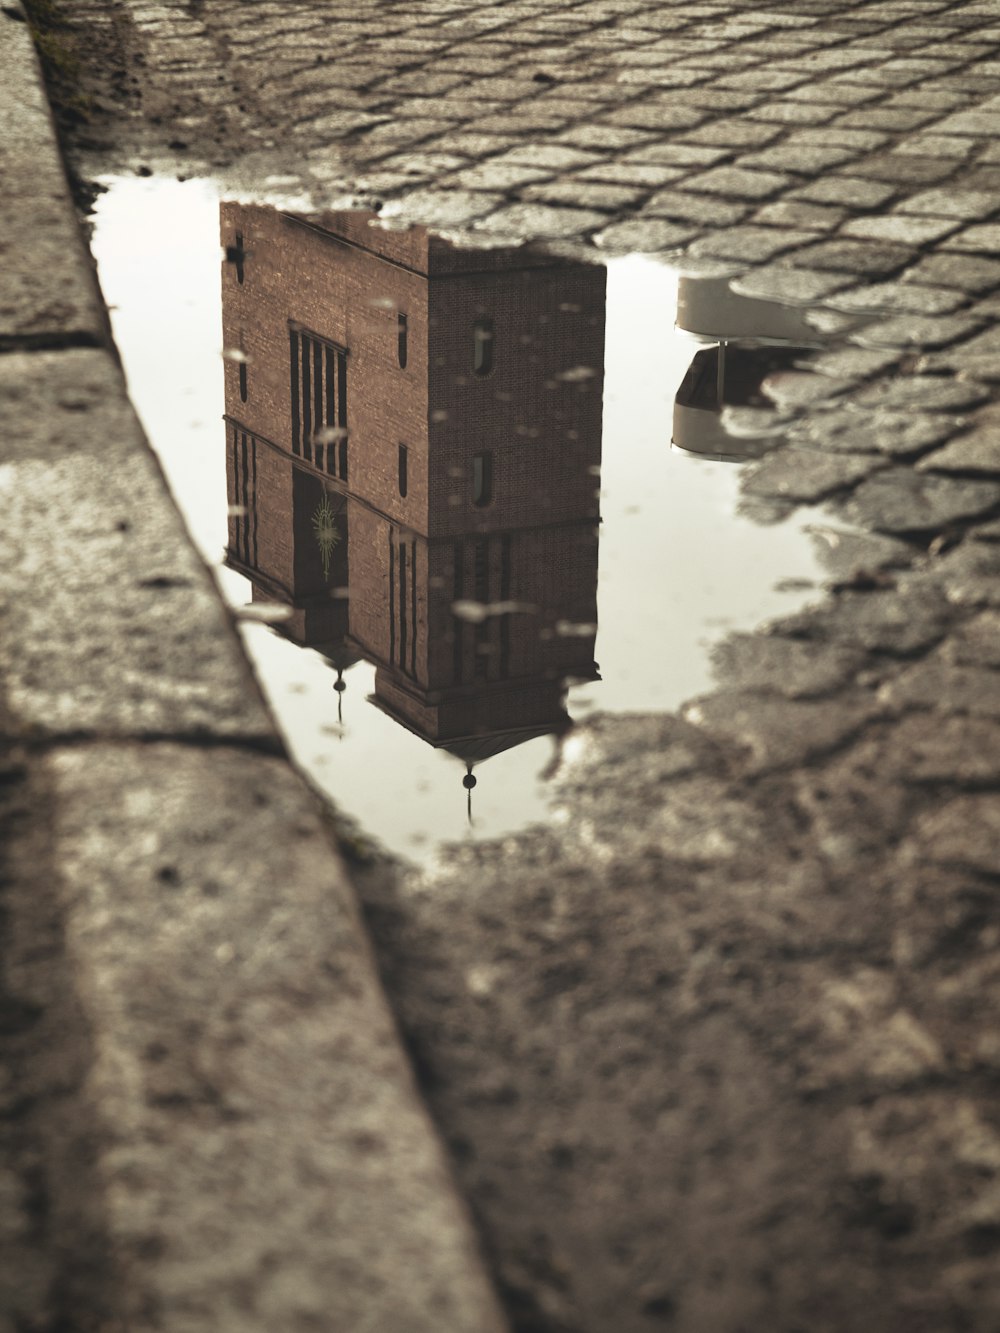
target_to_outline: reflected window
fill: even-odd
[[[398,448],[398,487],[400,496],[406,498],[408,487],[408,448],[401,443]]]
[[[474,373],[479,376],[488,375],[494,368],[494,349],[495,343],[493,319],[483,317],[476,320],[473,331],[473,365]]]
[[[239,284],[243,286],[245,275],[244,262],[245,258],[244,239],[243,233],[238,231],[235,235],[235,246],[233,251],[237,278]]]
[[[240,398],[243,403],[246,403],[248,399],[248,375],[247,364],[245,360],[239,361],[239,388]]]
[[[472,462],[472,478],[473,504],[481,507],[489,504],[492,500],[493,486],[492,463],[492,453],[487,451],[474,455]]]
[[[326,471],[347,481],[347,351],[290,322],[290,377],[292,453],[323,467],[323,450],[326,445]],[[337,441],[328,437],[340,431],[344,432],[337,449]]]
[[[406,314],[400,311],[398,315],[397,346],[398,364],[401,369],[405,369],[407,364],[408,348],[408,318]]]

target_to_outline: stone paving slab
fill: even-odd
[[[112,351],[81,345],[107,342],[105,318],[61,167],[24,15],[14,2],[0,13],[0,497],[0,1332],[12,1333],[347,1329],[498,1331],[505,1325],[435,1132],[416,1093],[347,880],[316,801],[289,765],[214,584],[191,544],[138,424]]]
[[[5,575],[0,583],[0,668],[11,727],[37,736],[73,734],[234,737],[274,748],[274,730],[210,575],[192,548],[125,394],[123,379],[109,352],[80,349],[61,352],[9,353],[0,357],[0,413],[12,425],[0,443],[0,557]]]
[[[0,1088],[0,1328],[212,1333],[324,1329],[489,1333],[504,1328],[434,1133],[417,1098],[347,881],[331,851],[320,809],[284,761],[239,751],[170,744],[94,743],[5,763],[1,811],[5,915],[0,1030],[5,1076]]]
[[[106,342],[106,318],[67,188],[65,174],[27,23],[16,0],[0,9],[0,181],[2,185],[0,247],[0,347],[28,338],[36,344],[101,343]]]

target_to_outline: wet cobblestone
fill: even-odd
[[[1000,104],[1000,42],[994,14],[971,3],[921,5],[918,12],[844,0],[790,18],[763,3],[738,6],[726,0],[694,8],[673,3],[506,4],[489,15],[467,0],[413,11],[392,2],[361,22],[346,4],[310,8],[285,1],[256,6],[252,24],[231,0],[199,5],[196,16],[179,0],[157,6],[128,3],[122,9],[144,61],[143,111],[162,103],[219,162],[267,158],[291,131],[306,147],[304,182],[315,163],[321,188],[328,188],[331,153],[341,161],[344,184],[370,177],[384,195],[406,195],[406,173],[387,166],[400,150],[465,160],[435,175],[435,191],[463,190],[463,174],[473,169],[484,188],[517,203],[529,182],[510,177],[501,158],[510,148],[568,145],[592,152],[598,166],[613,168],[637,148],[715,148],[715,160],[684,159],[683,192],[732,202],[780,199],[802,190],[853,215],[893,201],[902,212],[980,221],[996,212],[996,194],[977,185],[992,161],[995,108]],[[121,94],[110,93],[101,108],[136,133],[135,151],[156,152],[156,138]],[[642,198],[610,195],[604,201],[618,221],[644,205]],[[551,161],[550,199],[566,199],[568,164]],[[102,0],[87,0],[77,8],[81,24],[104,11]],[[600,225],[578,220],[584,233]]]

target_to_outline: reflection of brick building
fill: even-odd
[[[220,226],[230,260],[223,272],[223,310],[226,368],[230,520],[229,563],[251,577],[257,595],[292,605],[291,635],[342,663],[360,655],[376,663],[376,702],[426,739],[467,754],[484,754],[562,723],[564,678],[593,676],[594,633],[564,633],[566,625],[595,624],[604,316],[604,270],[543,260],[515,251],[459,252],[419,230],[397,233],[371,227],[365,214],[328,214],[319,226],[264,207],[224,204]],[[519,605],[477,621],[475,605],[456,617],[455,603]]]

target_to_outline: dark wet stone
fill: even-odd
[[[984,354],[990,356],[1000,356],[1000,326],[992,326],[979,333],[964,344],[960,352],[956,352],[956,358],[962,358],[966,356],[975,356]],[[961,365],[957,359],[955,369],[961,369]]]
[[[582,752],[576,761],[561,768],[557,778],[561,796],[584,801],[601,800],[601,787],[612,786],[617,796],[626,801],[660,785],[697,774],[717,774],[721,767],[718,751],[702,729],[672,714],[660,714],[643,720],[651,742],[640,764],[636,764],[635,737],[628,719],[600,715],[589,720],[575,732]],[[603,775],[599,785],[593,782],[595,764]]]
[[[790,447],[775,451],[746,470],[743,479],[743,487],[748,494],[787,499],[811,503],[851,486],[881,468],[888,466],[887,461],[871,454],[825,453],[821,451]]]
[[[684,168],[713,165],[728,155],[726,150],[686,142],[678,143],[669,141],[644,146],[630,151],[622,163],[645,163]],[[689,119],[689,113],[682,113],[677,110],[669,111],[665,109],[663,113],[668,121],[676,115],[679,119]],[[699,121],[705,117],[698,115]],[[589,175],[589,170],[581,174]]]
[[[835,752],[806,767],[791,777],[796,805],[809,822],[809,838],[828,866],[838,874],[853,876],[858,862],[883,853],[886,845],[904,830],[910,815],[911,792],[883,779],[878,758],[881,724],[877,722]]]
[[[768,300],[774,300],[795,305],[804,305],[827,296],[845,285],[848,280],[835,274],[776,266],[763,268],[733,279],[730,285],[736,294]]]
[[[890,873],[893,882],[887,888],[897,909],[893,930],[893,955],[903,966],[920,968],[925,989],[920,1008],[927,1014],[926,994],[935,988],[927,970],[934,969],[963,973],[972,985],[949,986],[946,1001],[934,1025],[940,1035],[947,1030],[939,1023],[943,1013],[952,1008],[957,1022],[944,1041],[965,1065],[974,1049],[976,1062],[1000,1071],[1000,1014],[984,1013],[985,996],[980,988],[976,1009],[983,1026],[972,1027],[958,1015],[976,992],[974,977],[985,957],[994,953],[992,918],[993,890],[973,867],[953,865],[949,873],[942,874],[941,865],[923,852],[922,839],[912,837],[922,821],[913,819],[911,810]],[[923,806],[923,813],[943,808],[940,797]],[[964,1042],[959,1034],[963,1025],[972,1039]],[[907,793],[911,800],[922,795],[909,786]],[[990,1008],[996,1008],[998,997],[989,996]]]
[[[784,426],[792,419],[790,414],[779,410],[753,407],[734,407],[724,409],[722,420],[727,430],[736,438],[749,443],[764,441],[760,453],[772,446],[781,435]]]
[[[779,620],[774,627],[777,632],[823,642],[840,642],[895,656],[908,656],[928,648],[941,639],[955,616],[942,591],[934,586],[914,589],[902,588],[843,591],[829,603]]]
[[[604,185],[620,185],[643,188],[644,192],[652,188],[660,188],[683,175],[685,168],[651,162],[623,160],[588,167],[576,172],[576,183],[582,185],[586,182],[595,182]]]
[[[854,387],[855,381],[830,375],[818,375],[806,370],[794,371],[779,371],[769,374],[763,385],[765,394],[783,411],[793,411],[837,397]]]
[[[993,794],[966,794],[954,798],[943,805],[928,810],[917,819],[903,851],[915,860],[928,860],[938,865],[958,865],[992,875],[997,873],[997,849],[1000,845],[1000,805]]]
[[[644,221],[648,218],[667,219],[678,224],[682,223],[691,224],[691,228],[734,225],[744,218],[749,210],[749,204],[720,199],[716,196],[693,194],[671,187],[651,198],[636,221]],[[697,230],[690,230],[690,237],[698,235]],[[624,222],[615,225],[628,225]]]
[[[686,717],[713,735],[725,738],[748,748],[750,768],[758,772],[802,764],[836,748],[878,715],[880,707],[871,696],[856,691],[817,702],[786,699],[750,691],[722,692],[692,702],[683,712]]]
[[[895,773],[906,782],[951,782],[957,784],[987,783],[995,785],[997,778],[997,756],[1000,752],[1000,723],[988,718],[960,715],[941,718],[938,714],[920,711],[902,719],[889,735],[885,758]],[[994,871],[996,867],[996,848],[999,844],[994,842]]]
[[[966,301],[964,295],[946,287],[910,285],[902,281],[891,281],[850,288],[831,297],[830,304],[835,308],[853,312],[892,313],[898,312],[920,316],[934,316],[952,313]]]
[[[804,247],[786,261],[794,266],[857,275],[877,276],[890,274],[903,268],[912,257],[912,251],[905,247],[851,240],[826,240],[814,245]]]
[[[736,260],[746,263],[766,261],[783,252],[814,238],[811,232],[755,226],[738,226],[698,240],[691,246],[690,253],[697,257],[702,255]]]
[[[942,1073],[946,1064],[939,1043],[905,1006],[892,970],[859,966],[835,982],[817,978],[815,993],[804,978],[804,1012],[795,1026],[801,1053],[798,1062],[798,1087],[809,1095],[861,1084],[870,1096],[905,1087]],[[868,1223],[887,1238],[908,1234],[915,1222],[907,1210],[882,1204],[875,1209]]]
[[[1000,667],[1000,610],[987,609],[959,624],[941,647],[940,654],[943,660],[966,665],[983,665],[996,668]]]
[[[685,187],[688,191],[704,192],[754,201],[768,198],[790,183],[790,176],[768,171],[747,170],[737,166],[721,166],[712,168],[698,176],[686,180]]]
[[[626,253],[630,252],[657,253],[679,249],[697,234],[691,228],[658,218],[649,217],[616,223],[600,233],[598,241],[601,248],[611,253]]]
[[[853,219],[843,227],[842,234],[854,238],[883,241],[911,246],[920,246],[941,238],[954,230],[957,224],[954,220],[894,214],[886,216],[875,216]]]
[[[800,443],[810,443],[825,450],[862,453],[876,452],[895,457],[915,456],[950,439],[962,429],[962,420],[956,417],[928,416],[888,411],[864,411],[854,405],[823,414],[812,414],[791,432],[791,438]]]
[[[562,238],[575,237],[584,232],[592,231],[607,221],[603,214],[593,210],[565,207],[556,207],[527,202],[511,204],[474,223],[474,229],[520,239],[533,238]]]
[[[988,136],[992,138],[995,132],[995,122],[992,115],[992,111],[985,108],[976,107],[971,109],[959,111],[938,122],[934,127],[937,133],[952,135]]]
[[[813,175],[851,160],[854,155],[851,149],[831,147],[809,147],[791,148],[782,145],[742,158],[741,165],[757,169],[782,169],[796,174]]]
[[[850,341],[862,346],[904,348],[912,347],[929,348],[948,347],[966,338],[982,326],[982,320],[973,315],[953,315],[940,318],[919,316],[911,314],[866,325],[849,335]]]
[[[891,707],[900,709],[915,708],[935,709],[941,712],[1000,718],[1000,672],[987,667],[953,665],[943,660],[927,659],[909,667],[884,685],[878,693],[879,700]]]
[[[1000,224],[993,223],[965,227],[956,234],[949,237],[944,249],[976,253],[980,252],[991,254],[1000,253]]]
[[[983,541],[964,541],[959,546],[939,557],[924,576],[926,581],[933,581],[954,604],[965,606],[1000,606],[1000,543]]]
[[[859,326],[865,318],[855,313],[836,311],[829,304],[812,308],[807,317],[807,321],[817,332],[817,337],[821,337],[825,343],[842,342],[846,340],[847,335]]]
[[[790,500],[744,494],[741,498],[738,507],[739,514],[762,526],[771,526],[784,522],[796,509],[798,503]]]
[[[647,188],[641,185],[629,186],[564,179],[527,186],[519,192],[523,201],[596,210],[611,213],[640,202],[646,196]]]
[[[951,412],[968,410],[986,401],[989,395],[980,385],[959,382],[936,376],[902,376],[893,380],[883,381],[860,392],[853,401],[864,407],[886,408],[913,411],[946,411]]]
[[[861,574],[869,574],[888,569],[908,566],[914,558],[914,549],[906,543],[891,537],[846,531],[832,527],[815,526],[808,529],[813,539],[818,558],[834,579],[847,583]]]
[[[494,161],[557,170],[568,170],[576,168],[587,168],[600,161],[599,154],[574,148],[561,144],[539,144],[531,143],[510,151]]]
[[[995,356],[980,353],[962,357],[961,373],[964,379],[984,385],[995,385],[1000,383],[1000,365]],[[934,358],[928,358],[925,364],[927,370],[934,372],[940,369],[940,363],[936,363]]]
[[[753,215],[752,222],[768,226],[796,228],[808,231],[825,232],[833,230],[840,226],[845,216],[845,210],[796,200],[786,200],[766,205]]]
[[[941,188],[919,193],[897,205],[896,211],[905,214],[920,214],[955,218],[965,221],[977,221],[991,217],[1000,207],[996,194],[991,192]]]
[[[963,378],[986,383],[995,383],[1000,372],[1000,329],[994,325],[962,343],[926,356],[921,364],[931,373],[961,374]],[[997,312],[989,313],[982,309],[980,304],[976,306],[975,315],[995,321]],[[927,347],[932,348],[937,344],[927,343]]]
[[[927,455],[917,464],[918,470],[924,470],[948,473],[979,473],[1000,476],[1000,411],[995,407],[988,407],[976,415],[967,431],[941,448]]]
[[[881,154],[853,164],[850,169],[856,175],[911,188],[921,185],[928,185],[942,180],[954,173],[955,165],[954,160],[901,154]],[[862,115],[878,117],[879,111]]]
[[[887,533],[930,533],[954,523],[974,518],[1000,505],[1000,485],[990,482],[961,480],[927,474],[917,474],[900,466],[865,480],[844,505],[845,516],[852,521]]]
[[[441,192],[432,190],[414,190],[397,200],[392,201],[384,207],[380,215],[383,219],[398,218],[415,222],[431,227],[445,228],[461,226],[496,209],[502,201],[503,195],[478,190]]]
[[[974,165],[968,170],[962,173],[962,185],[981,192],[995,191],[1000,189],[1000,166]]]
[[[953,287],[966,294],[978,294],[990,291],[1000,286],[1000,261],[984,257],[939,253],[924,258],[907,272],[905,281],[938,286]]]
[[[845,175],[825,176],[798,190],[792,197],[818,203],[844,206],[859,211],[879,207],[884,204],[898,192],[898,187],[891,184]]]
[[[871,378],[890,369],[900,358],[894,349],[881,350],[841,347],[821,353],[811,360],[810,367],[816,373],[836,379],[854,382]]]
[[[865,652],[861,648],[795,640],[767,634],[742,634],[730,636],[715,648],[712,655],[715,672],[723,687],[777,694],[790,698],[806,698],[828,694],[845,686],[861,668],[865,660]]]

